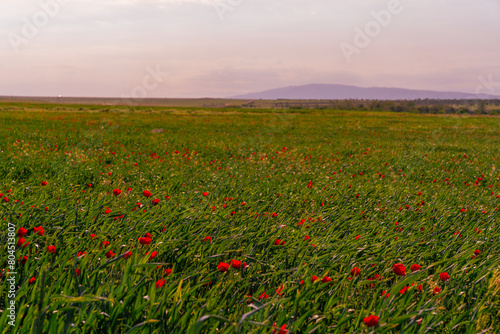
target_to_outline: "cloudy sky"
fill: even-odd
[[[0,95],[140,97],[223,97],[286,86],[313,83],[328,83],[451,91],[474,92],[482,81],[492,78],[496,88],[496,93],[500,95],[500,0],[198,0],[0,0]]]

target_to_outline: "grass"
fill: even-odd
[[[276,333],[426,333],[499,333],[500,281],[499,226],[500,174],[497,167],[500,127],[496,118],[427,116],[405,114],[311,110],[292,114],[261,111],[182,109],[98,113],[58,110],[59,106],[4,105],[0,114],[0,217],[2,242],[0,256],[0,327],[7,333],[271,333],[279,327]],[[12,270],[8,261],[8,226],[27,229],[23,246],[15,246],[15,259],[27,256],[25,265],[16,260]],[[8,277],[16,277],[16,326],[8,324]],[[231,260],[246,262],[247,267],[219,272],[220,262],[231,265]],[[397,262],[406,266],[406,276],[397,276],[392,269]],[[364,319],[371,315],[379,317],[377,326],[366,327]],[[141,244],[139,239],[149,233],[151,244]],[[439,277],[444,271],[451,276],[445,283]],[[42,225],[43,236],[33,229]],[[412,273],[412,263],[422,268]],[[56,253],[46,251],[53,244]]]

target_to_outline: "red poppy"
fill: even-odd
[[[79,251],[77,254],[77,257],[83,256],[84,257],[86,253],[85,251],[81,252],[83,251]]]
[[[161,279],[157,281],[156,284],[156,288],[160,288],[164,286],[166,282],[166,279]]]
[[[20,227],[17,233],[18,238],[19,237],[22,237],[27,234],[27,229],[26,229],[22,227]]]
[[[115,189],[114,188],[113,193],[115,196],[119,196],[121,194],[121,190],[119,189]]]
[[[30,278],[29,283],[29,285],[31,285],[35,283],[36,279],[37,278],[34,277]]]
[[[46,181],[42,181],[41,184],[41,186],[46,186],[47,184],[47,182]]]
[[[321,283],[324,283],[332,281],[332,279],[330,277],[326,276],[324,276],[321,281],[323,282]]]
[[[421,266],[417,264],[412,264],[410,268],[412,272],[413,272],[417,271],[421,269]]]
[[[206,242],[211,242],[212,241],[212,237],[210,236],[206,236],[203,241]]]
[[[81,270],[77,268],[78,269],[75,269],[77,276],[80,276],[81,272]]]
[[[359,276],[359,275],[361,271],[358,267],[355,267],[350,271],[351,275],[356,277]]]
[[[401,276],[405,276],[406,274],[406,269],[404,265],[400,263],[398,263],[393,266],[393,272],[397,275]]]
[[[313,275],[311,279],[312,283],[314,283],[317,279],[318,281],[319,277],[315,275]]]
[[[235,269],[240,269],[242,265],[242,262],[237,260],[231,260],[230,263],[231,267]]]
[[[39,226],[34,228],[34,232],[41,236],[44,234],[44,230],[42,226]]]
[[[153,240],[149,237],[141,237],[140,239],[139,237],[139,242],[143,245],[149,245],[152,241]]]
[[[203,195],[205,197],[209,195],[209,193],[207,192],[203,192],[202,196]]]
[[[277,239],[274,241],[274,245],[285,245],[285,241],[282,241],[281,239]]]
[[[47,247],[47,252],[53,254],[57,253],[56,252],[56,247],[53,245],[51,245]]]
[[[26,239],[22,237],[18,239],[17,246],[21,246],[22,244],[26,242]],[[25,247],[24,245],[23,248]]]
[[[474,253],[474,255],[478,256],[481,252],[480,250],[475,250]]]
[[[100,245],[100,249],[101,248],[104,246],[105,249],[110,244],[109,241],[102,241]]]
[[[159,204],[159,199],[153,199],[152,202],[153,205],[155,205]]]
[[[148,190],[144,190],[143,192],[143,196],[148,198],[152,196],[152,193],[149,191]]]
[[[269,297],[269,296],[265,291],[260,295],[259,300],[266,299],[270,298]]]
[[[378,317],[374,315],[371,315],[363,319],[366,326],[369,327],[373,327],[377,325],[379,321],[379,317]]]
[[[151,260],[155,258],[157,254],[157,251],[153,251],[150,256],[149,259],[150,260]],[[148,254],[147,252],[146,255]]]
[[[124,253],[123,257],[124,259],[128,259],[128,258],[132,257],[133,253],[131,251],[127,251],[129,252]]]
[[[399,292],[400,294],[404,294],[408,291],[409,287],[407,286],[403,287]]]
[[[172,273],[172,269],[165,269],[164,272],[164,276],[168,276]]]
[[[286,330],[287,325],[285,324],[283,325],[279,328],[278,329],[274,329],[272,333],[274,334],[278,333],[279,334],[287,334],[288,332],[288,330]],[[276,325],[276,323],[274,323],[273,326],[274,328]],[[276,331],[279,329],[279,332]]]
[[[22,265],[26,264],[26,263],[28,259],[28,257],[26,256],[20,256],[18,260]]]
[[[452,277],[446,272],[444,272],[439,275],[439,276],[441,280],[441,281],[445,282],[446,281]]]
[[[439,294],[442,290],[438,287],[435,287],[433,291],[433,295]]]
[[[229,268],[229,264],[222,262],[220,262],[217,268],[218,271],[222,272],[226,272]]]
[[[97,235],[96,234],[92,234],[89,236],[91,239],[95,239]]]
[[[115,254],[112,250],[108,250],[110,251],[106,252],[106,256],[107,258],[111,258],[115,256]]]

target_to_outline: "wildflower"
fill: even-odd
[[[374,315],[369,315],[371,316],[366,317],[363,319],[366,326],[369,327],[373,327],[377,325],[379,321],[379,317],[378,317]]]
[[[34,228],[34,232],[41,236],[44,234],[44,230],[42,226],[39,226]]]
[[[358,267],[355,267],[350,271],[351,275],[356,277],[359,276],[359,275],[361,271]]]
[[[404,265],[400,263],[398,263],[393,266],[393,272],[397,275],[401,276],[405,276],[406,272],[406,269]]]
[[[444,272],[439,275],[439,276],[441,280],[441,281],[445,282],[446,281],[450,278],[450,275],[446,272]]]
[[[222,272],[226,272],[229,268],[229,264],[222,262],[220,262],[217,268],[218,271]]]
[[[412,272],[413,272],[417,271],[421,269],[421,266],[417,264],[412,264],[410,268]]]

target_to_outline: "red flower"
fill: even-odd
[[[28,257],[26,256],[20,256],[18,260],[22,265],[26,264],[26,263],[28,259]]]
[[[433,291],[433,295],[439,294],[442,290],[438,287],[435,287]]]
[[[84,256],[85,256],[86,252],[84,250],[83,252],[81,251],[77,253],[77,257]]]
[[[155,258],[157,254],[157,251],[153,251],[150,256],[149,259],[150,260],[151,260]],[[148,254],[147,252],[146,255]]]
[[[393,266],[393,272],[397,275],[401,276],[405,276],[406,272],[406,269],[404,265],[400,263],[398,263]]]
[[[444,273],[441,273],[439,277],[440,277],[441,281],[445,282],[446,281],[450,278],[450,275],[446,272],[442,272]]]
[[[110,251],[106,252],[106,256],[107,258],[111,258],[115,256],[115,254],[112,250],[108,250]]]
[[[474,253],[474,255],[478,256],[481,252],[480,250],[475,250]]]
[[[159,204],[159,199],[153,199],[152,202],[153,205],[155,205]]]
[[[91,239],[95,239],[97,235],[96,234],[92,234],[89,236]]]
[[[77,268],[78,269],[75,269],[77,276],[80,276],[81,272],[81,270]]]
[[[56,247],[53,245],[51,245],[47,247],[47,252],[53,254],[57,253],[56,252]]]
[[[355,238],[357,241],[360,237],[360,235],[357,235]]]
[[[140,239],[139,237],[139,242],[143,245],[149,245],[152,241],[153,240],[149,237],[141,237]]]
[[[121,194],[121,190],[119,189],[115,189],[114,188],[113,193],[115,196],[119,196]]]
[[[29,283],[29,285],[31,285],[35,283],[36,279],[37,278],[34,277],[30,278]]]
[[[282,241],[281,239],[277,239],[274,241],[274,245],[285,245],[285,241]]]
[[[22,237],[18,239],[17,246],[21,246],[22,244],[26,242],[26,239]],[[24,245],[23,248],[25,247]]]
[[[209,195],[209,193],[207,192],[203,192],[202,196],[203,195],[205,197]]]
[[[165,269],[164,272],[164,276],[168,276],[172,273],[172,269]]]
[[[218,271],[221,272],[226,272],[229,268],[229,264],[222,262],[221,261],[217,268]]]
[[[400,294],[404,294],[408,291],[409,287],[407,286],[403,287],[399,292]]]
[[[364,322],[367,327],[373,327],[377,325],[379,321],[379,317],[378,317],[374,315],[367,316],[369,317],[364,318]]]
[[[321,283],[324,283],[332,281],[332,279],[330,277],[326,276],[324,276],[321,281],[323,282]]]
[[[230,263],[231,267],[233,267],[235,269],[240,269],[242,265],[242,262],[237,260],[231,260]]]
[[[34,228],[34,232],[41,236],[44,234],[44,230],[42,226],[39,226]]]
[[[211,242],[212,241],[212,237],[210,236],[206,236],[203,241],[206,242]]]
[[[354,267],[351,271],[351,273],[350,271],[351,275],[356,277],[359,276],[359,275],[361,271],[358,267]]]
[[[157,281],[156,284],[156,288],[160,288],[164,286],[166,282],[166,279],[161,279]]]
[[[104,246],[105,249],[110,243],[108,242],[110,241],[102,241],[100,245],[100,249],[101,248]]]
[[[259,300],[266,299],[270,298],[269,297],[269,296],[265,291],[260,295]]]
[[[285,324],[283,325],[279,328],[278,327],[279,331],[278,334],[287,334],[288,332],[288,330],[286,330],[286,326],[288,325]],[[277,333],[277,329],[274,329],[272,333],[275,334]],[[274,323],[273,326],[276,326],[276,323]]]
[[[46,181],[42,181],[41,184],[41,186],[46,186],[47,184],[47,182]]]
[[[27,234],[27,229],[26,229],[22,227],[20,227],[17,233],[18,238],[19,237],[22,237]]]
[[[311,238],[307,235],[305,236],[304,237],[304,241],[309,241]]]
[[[412,272],[413,272],[417,271],[421,269],[421,266],[417,264],[412,264],[410,268]]]
[[[312,281],[313,284],[317,279],[318,281],[319,277],[315,275],[313,275],[311,279]]]
[[[148,198],[152,196],[152,193],[149,191],[148,190],[144,190],[143,192],[143,196]]]
[[[124,253],[123,257],[124,259],[128,259],[128,258],[132,257],[133,253],[131,251],[127,251],[129,252]]]

